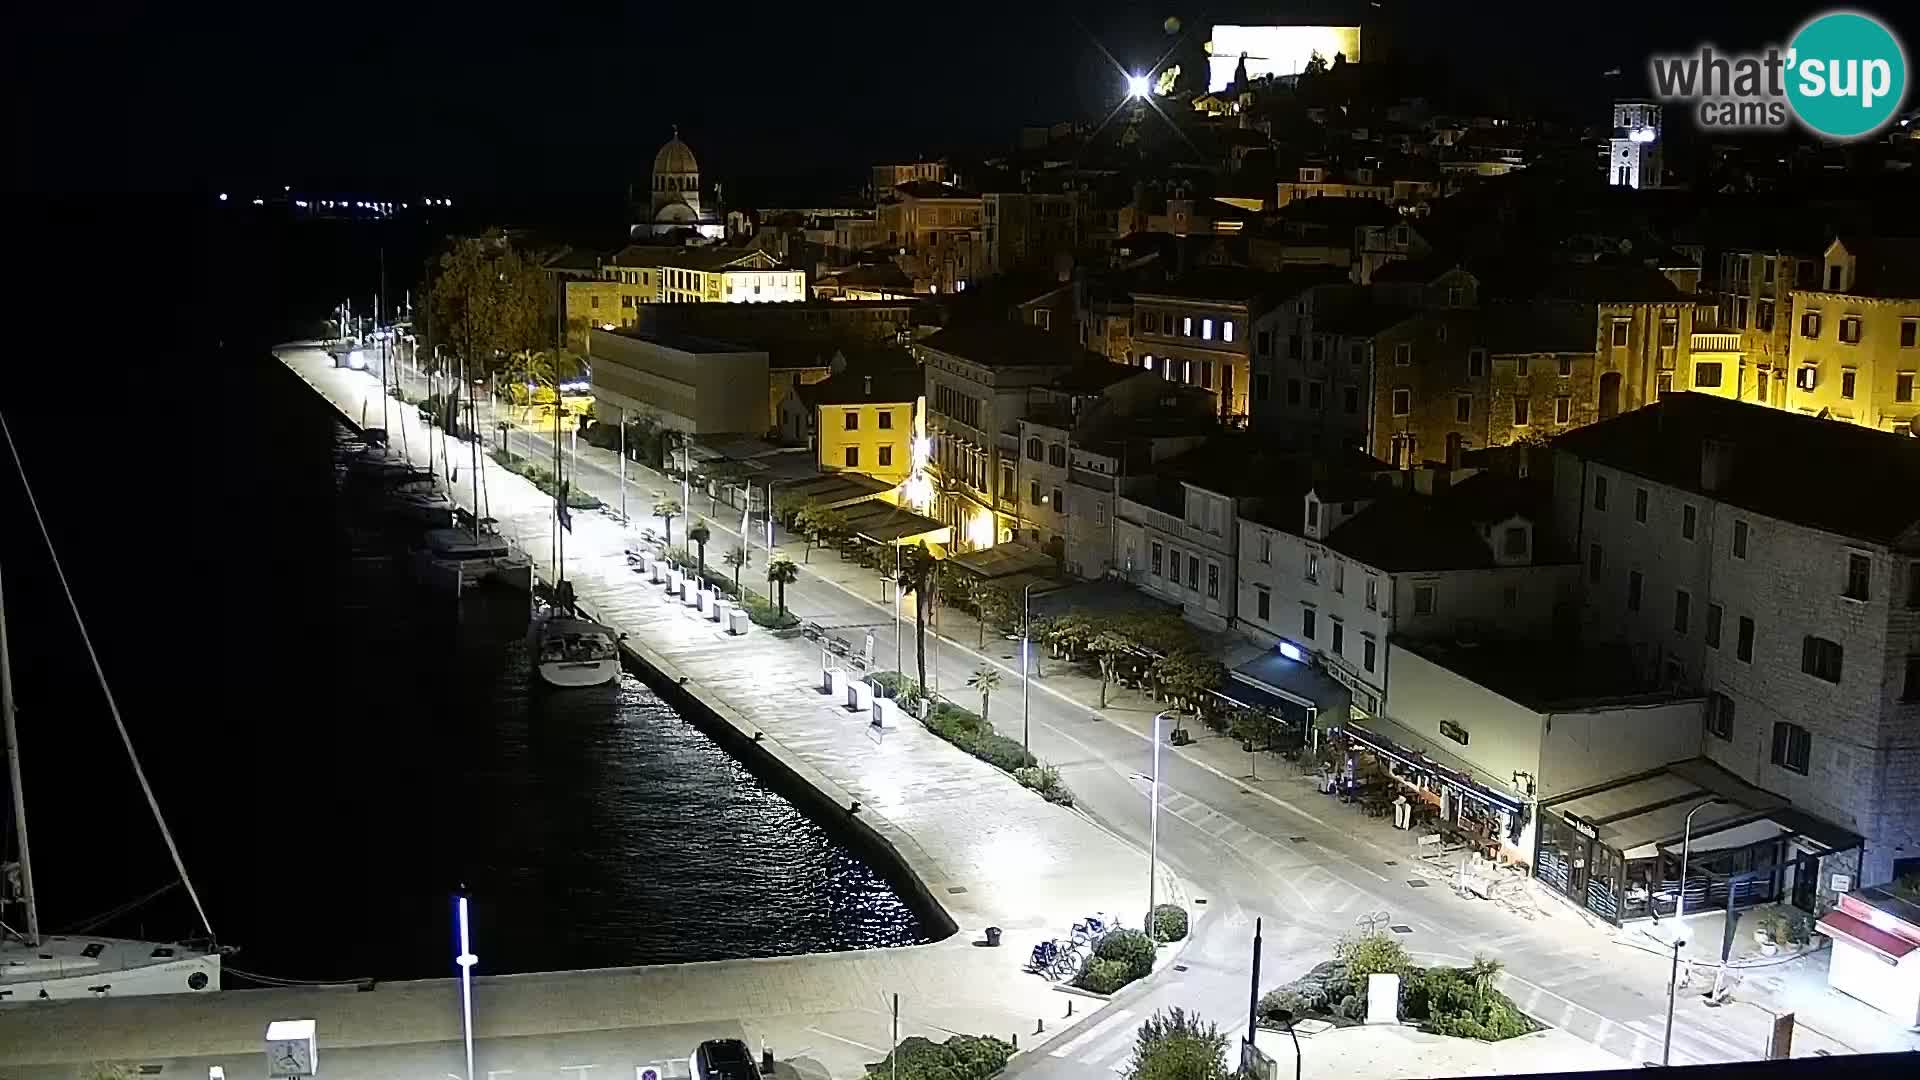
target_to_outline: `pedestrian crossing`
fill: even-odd
[[[1049,1058],[1062,1059],[1096,1072],[1109,1071],[1118,1074],[1124,1071],[1136,1039],[1136,1009],[1122,1008],[1107,1016],[1048,1052]]]

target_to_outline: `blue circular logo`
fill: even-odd
[[[1797,32],[1790,44],[1786,92],[1791,107],[1802,122],[1815,133],[1839,140],[1871,135],[1890,121],[1906,96],[1907,66],[1904,51],[1898,38],[1878,19],[1856,12],[1831,12],[1812,19]]]

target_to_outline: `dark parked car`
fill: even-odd
[[[690,1058],[693,1080],[762,1080],[760,1072],[747,1045],[739,1039],[717,1039],[702,1042]]]

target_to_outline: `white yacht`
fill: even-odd
[[[530,591],[532,583],[532,562],[526,555],[513,549],[505,538],[484,529],[438,528],[425,532],[421,545],[413,552],[416,578],[429,588],[453,594],[485,584],[501,584],[523,591]]]
[[[96,658],[94,668],[124,746],[173,859],[174,865],[206,932],[203,941],[192,943],[141,941],[79,933],[42,934],[35,891],[3,596],[0,592],[0,732],[4,737],[11,791],[14,851],[0,856],[0,918],[0,1004],[157,994],[209,992],[220,990],[222,951],[214,944],[211,926],[177,851]],[[86,631],[24,471],[16,451],[14,459],[43,539],[47,541],[53,568],[84,636]],[[57,724],[57,702],[41,713]],[[5,431],[7,444],[12,448],[12,433]]]
[[[618,679],[621,668],[618,633],[608,627],[563,611],[545,610],[537,619],[533,630],[534,666],[541,681],[553,688],[575,688],[605,685]]]

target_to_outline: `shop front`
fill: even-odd
[[[1686,911],[1735,910],[1787,899],[1812,914],[1822,911],[1856,879],[1862,838],[1797,810],[1780,797],[1746,784],[1705,759],[1694,759],[1543,800],[1533,867],[1537,878],[1573,902],[1616,925],[1630,920],[1671,916],[1678,907]]]
[[[1318,745],[1320,734],[1341,724],[1349,714],[1350,696],[1348,689],[1311,663],[1294,659],[1275,649],[1230,670],[1209,695],[1212,702],[1226,711],[1258,711],[1281,721],[1286,731],[1286,745],[1293,750],[1308,749]]]
[[[1443,842],[1461,845],[1493,861],[1526,864],[1532,855],[1532,812],[1527,798],[1474,773],[1471,766],[1435,747],[1421,745],[1418,736],[1385,719],[1350,720],[1342,729],[1347,745],[1338,782],[1346,787],[1346,795],[1374,814],[1393,813],[1400,828],[1433,830]]]

